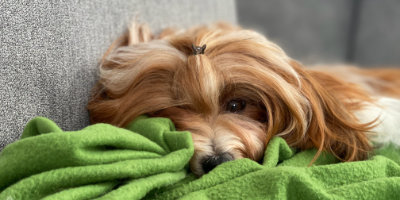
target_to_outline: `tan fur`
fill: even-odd
[[[100,79],[88,106],[93,123],[104,122],[120,126],[124,126],[136,117],[143,114],[170,118],[175,124],[177,129],[191,131],[195,147],[195,154],[191,161],[191,168],[197,174],[205,173],[199,167],[202,157],[220,152],[230,152],[235,159],[246,157],[258,161],[262,158],[267,143],[274,136],[281,136],[292,146],[300,149],[319,148],[317,156],[323,151],[327,151],[344,161],[365,159],[371,147],[366,133],[373,127],[374,120],[366,124],[360,123],[354,115],[354,111],[361,109],[364,102],[374,102],[367,90],[355,84],[347,82],[321,70],[304,68],[297,62],[288,57],[281,48],[255,32],[224,24],[215,24],[210,26],[197,27],[181,32],[168,29],[158,36],[152,36],[149,31],[140,31],[141,26],[135,25],[107,51],[100,66]],[[239,113],[230,113],[225,110],[228,101],[236,98],[246,99],[247,103],[246,109]],[[199,46],[207,44],[205,55],[192,55],[191,44]],[[390,79],[386,74],[381,74],[383,78]],[[379,77],[376,72],[373,77]]]
[[[400,70],[396,68],[391,68],[385,67],[365,69],[358,68],[353,66],[342,66],[314,66],[313,69],[319,71],[323,72],[328,73],[341,79],[360,86],[370,94],[376,96],[385,96],[389,97],[400,98]]]

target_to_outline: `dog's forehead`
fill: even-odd
[[[235,28],[227,28],[223,26],[217,26],[217,28],[201,28],[196,31],[189,31],[184,34],[171,37],[168,41],[172,46],[182,52],[187,56],[193,55],[193,45],[198,46],[207,45],[207,49],[204,51],[204,55],[212,62],[215,69],[221,69],[220,73],[238,73],[236,71],[231,70],[231,66],[241,65],[243,67],[251,66],[253,69],[269,67],[273,70],[285,71],[290,76],[294,76],[298,80],[297,74],[293,68],[289,63],[291,60],[279,46],[268,40],[262,35],[254,31]]]
[[[202,39],[196,40],[192,38],[182,37],[173,37],[169,39],[154,41],[144,44],[140,52],[135,48],[136,54],[132,54],[132,62],[135,66],[130,77],[132,80],[139,75],[144,78],[150,78],[155,81],[162,81],[166,84],[170,84],[173,90],[161,92],[165,94],[171,92],[172,98],[197,106],[203,110],[215,110],[215,106],[220,104],[220,97],[227,85],[249,85],[249,87],[265,87],[268,79],[272,81],[276,84],[285,85],[285,79],[276,72],[279,71],[285,71],[290,75],[296,74],[288,63],[288,58],[280,48],[260,37],[249,32],[244,32],[236,33],[233,31],[225,35],[218,34],[214,38],[212,32]],[[208,45],[203,54],[193,54],[193,45]],[[149,85],[153,82],[148,81]]]

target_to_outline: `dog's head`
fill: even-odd
[[[88,107],[93,122],[105,122],[120,126],[124,126],[136,117],[143,114],[171,118],[178,130],[186,130],[191,132],[195,148],[195,154],[191,161],[191,168],[194,173],[200,175],[209,171],[222,162],[240,158],[249,158],[256,161],[261,161],[267,142],[274,136],[281,136],[292,146],[302,149],[314,147],[332,152],[339,158],[345,160],[356,160],[365,157],[369,145],[364,133],[367,129],[366,125],[358,123],[351,111],[358,108],[357,102],[342,103],[349,97],[366,98],[362,92],[326,74],[313,71],[307,71],[286,55],[282,49],[258,33],[224,24],[216,24],[209,26],[198,27],[184,31],[166,30],[156,37],[151,34],[146,26],[136,24],[112,45],[102,60],[100,71],[100,79]],[[204,54],[193,55],[192,45],[201,46],[207,44]],[[338,85],[335,89],[343,89],[342,93],[337,95],[328,89],[330,85]]]

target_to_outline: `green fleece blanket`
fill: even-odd
[[[391,146],[380,149],[367,161],[344,163],[339,163],[330,155],[322,155],[313,166],[307,167],[314,155],[316,150],[297,152],[292,149],[280,138],[274,138],[269,144],[262,164],[246,159],[242,159],[225,163],[200,178],[187,173],[187,164],[193,154],[193,146],[189,132],[176,132],[173,125],[168,119],[140,117],[133,122],[125,129],[119,128],[104,124],[96,124],[79,131],[64,132],[53,122],[45,118],[37,118],[28,123],[20,140],[7,146],[0,154],[0,200],[35,199],[189,199],[355,199],[400,199],[400,151]]]

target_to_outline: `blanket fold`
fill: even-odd
[[[190,132],[176,132],[170,120],[161,118],[150,119],[143,117],[136,120],[124,129],[105,124],[98,124],[90,126],[80,131],[70,132],[63,132],[49,119],[38,117],[29,122],[24,131],[21,140],[7,146],[0,154],[0,199],[37,199],[41,198],[50,199],[89,199],[93,198],[108,199],[139,199],[145,196],[150,190],[176,182],[185,177],[187,164],[193,153],[193,147]]]
[[[39,117],[28,123],[20,140],[7,146],[0,154],[0,200],[35,199],[193,199],[392,199],[400,199],[400,149],[390,145],[374,151],[369,160],[344,163],[338,162],[332,155],[322,154],[312,166],[308,166],[317,150],[310,150],[298,152],[288,146],[282,138],[276,137],[271,140],[267,147],[263,161],[259,163],[248,159],[241,159],[221,164],[213,170],[199,178],[187,172],[188,163],[193,153],[193,146],[190,133],[175,131],[174,126],[169,119],[141,117],[135,120],[124,129],[104,124],[96,124],[79,131],[64,132],[51,120]]]

